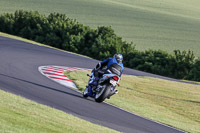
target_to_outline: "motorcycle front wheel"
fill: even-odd
[[[83,93],[83,97],[86,98],[88,97],[88,87],[86,87]]]

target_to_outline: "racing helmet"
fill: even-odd
[[[123,60],[123,55],[120,53],[116,53],[113,58],[115,58],[118,63],[121,64]]]

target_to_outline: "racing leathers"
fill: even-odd
[[[95,79],[93,83],[93,85],[96,85],[98,83],[99,79],[108,69],[113,73],[121,77],[121,75],[123,71],[124,67],[123,69],[123,65],[122,63],[118,63],[116,59],[115,58],[111,58],[111,57],[103,61],[98,63],[96,67],[96,68],[93,69],[93,74],[94,72]]]

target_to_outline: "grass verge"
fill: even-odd
[[[21,97],[0,90],[0,132],[3,133],[57,133],[69,133],[67,132],[74,133],[79,133],[84,132],[84,133],[88,132],[89,133],[93,132],[97,133],[108,132],[116,132],[116,131],[91,123],[60,111],[49,107],[44,105],[39,104]]]
[[[117,106],[134,113],[147,118],[175,127],[182,130],[195,133],[199,133],[200,131],[200,86],[164,80],[155,78],[147,77],[123,76],[120,82],[120,88],[116,88],[120,91],[117,95],[112,96],[110,100],[106,100],[106,102],[110,103]],[[88,78],[86,78],[86,73],[90,73],[87,71],[71,71],[65,72],[66,76],[74,81],[80,91],[83,91],[88,82]]]

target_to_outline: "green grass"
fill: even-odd
[[[105,101],[115,105],[129,111],[145,117],[177,128],[186,131],[194,133],[200,133],[200,86],[196,85],[181,83],[159,79],[148,77],[123,76],[120,82],[121,87],[116,88],[120,91],[118,94],[111,97],[111,99]],[[80,91],[83,91],[88,82],[88,78],[86,78],[86,73],[90,73],[87,71],[74,71],[70,72],[65,72],[65,75],[74,81]]]
[[[94,133],[111,132],[116,132],[116,131],[91,123],[60,111],[31,101],[26,99],[0,90],[0,132],[3,133],[87,133],[85,132],[91,133],[96,132]]]
[[[136,44],[136,48],[140,50],[150,49],[159,49],[166,50],[171,52],[175,49],[186,50],[190,49],[193,50],[196,56],[200,57],[200,49],[199,45],[200,39],[200,0],[165,0],[167,1],[159,0],[142,0],[144,1],[138,0],[61,0],[57,1],[51,0],[28,0],[0,0],[0,13],[13,12],[18,9],[31,10],[36,10],[41,13],[48,14],[52,12],[56,12],[63,13],[67,14],[70,18],[77,19],[81,23],[88,25],[94,28],[98,26],[107,25],[111,25],[114,29],[118,35],[123,37],[123,39],[129,42],[132,41]]]

